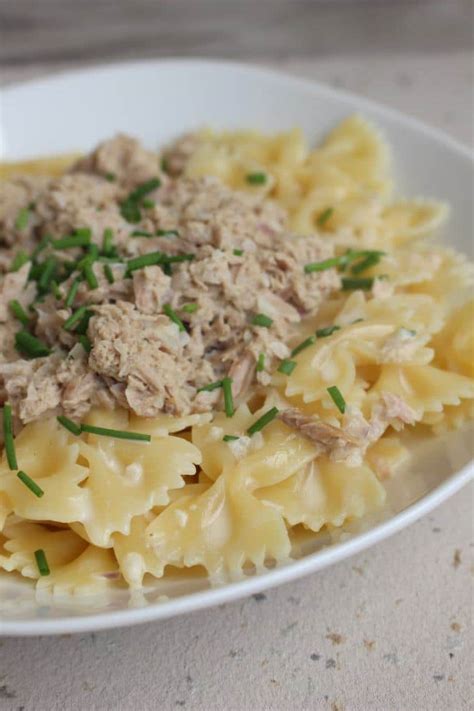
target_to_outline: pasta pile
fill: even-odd
[[[377,132],[360,117],[351,117],[334,129],[316,150],[310,151],[298,129],[274,137],[248,132],[218,134],[202,131],[184,170],[187,176],[215,175],[234,189],[260,190],[287,209],[293,232],[308,235],[316,233],[335,244],[338,255],[350,248],[380,250],[379,262],[367,266],[362,275],[371,288],[342,290],[302,326],[291,347],[309,338],[310,342],[293,356],[297,366],[289,373],[276,372],[268,388],[255,390],[230,419],[224,413],[143,419],[123,410],[90,412],[87,423],[152,435],[151,443],[126,442],[84,433],[79,438],[61,427],[54,418],[26,425],[16,440],[17,458],[45,493],[35,498],[9,468],[4,452],[0,462],[0,569],[36,580],[38,590],[59,596],[82,595],[125,583],[139,589],[149,575],[159,578],[174,568],[204,567],[212,583],[226,582],[291,558],[294,527],[302,526],[316,533],[325,527],[341,527],[383,505],[386,495],[382,481],[408,460],[409,453],[400,436],[400,419],[395,418],[355,461],[337,461],[316,449],[313,441],[276,418],[251,438],[247,429],[273,407],[294,408],[339,429],[357,412],[369,422],[387,394],[403,399],[414,424],[405,423],[425,436],[459,427],[474,416],[474,355],[473,304],[464,297],[472,281],[472,266],[456,252],[419,239],[430,235],[447,216],[447,206],[429,200],[393,200],[389,150]],[[45,551],[50,573],[41,575],[33,555],[38,548]],[[335,382],[345,401],[345,413],[339,410],[327,390]],[[244,176],[264,172],[269,178],[263,185],[250,186]],[[330,324],[338,326],[322,339],[311,336]]]

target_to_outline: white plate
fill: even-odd
[[[444,238],[447,243],[468,254],[472,238],[471,210],[473,166],[471,153],[448,137],[412,119],[358,97],[319,85],[265,70],[223,62],[174,60],[119,65],[71,73],[2,90],[1,94],[0,155],[4,160],[90,149],[99,141],[120,130],[137,135],[153,148],[181,133],[207,124],[219,128],[254,127],[268,132],[300,126],[312,142],[346,115],[361,112],[381,127],[394,151],[397,180],[402,195],[439,197],[452,203],[452,217]],[[472,477],[472,433],[462,431],[425,443],[409,470],[388,485],[388,507],[375,519],[363,521],[363,528],[331,545],[324,539],[308,536],[302,546],[302,557],[290,564],[221,588],[208,589],[204,580],[184,577],[167,582],[159,582],[144,595],[132,596],[120,591],[109,601],[86,599],[72,603],[39,604],[29,584],[3,577],[0,581],[0,634],[7,635],[51,634],[107,628],[159,619],[232,600],[322,569],[383,539],[416,520],[453,494]]]

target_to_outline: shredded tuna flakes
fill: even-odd
[[[201,387],[230,375],[234,399],[239,400],[256,382],[255,365],[260,354],[265,353],[265,366],[258,374],[259,383],[268,382],[271,371],[290,353],[287,343],[300,320],[315,313],[323,300],[340,287],[340,277],[335,269],[305,275],[303,265],[333,257],[333,247],[317,238],[290,234],[283,209],[260,196],[231,190],[215,178],[185,179],[179,173],[193,149],[193,136],[184,137],[167,157],[167,174],[161,170],[158,157],[129,137],[120,135],[104,143],[60,178],[19,178],[0,184],[0,405],[8,400],[23,424],[53,413],[82,418],[93,405],[124,406],[142,416],[154,416],[160,412],[182,415],[222,408],[222,391],[198,392]],[[15,333],[26,328],[51,354],[33,358],[15,348]],[[13,315],[8,303],[16,298],[30,318],[24,327]],[[53,241],[83,234],[84,244],[64,249],[57,248]],[[9,272],[20,252],[30,260],[16,272]],[[130,260],[161,252],[159,259],[149,258],[132,270]],[[19,229],[17,215],[25,207],[28,211],[28,223]],[[255,314],[267,315],[269,326],[252,324]],[[104,232],[113,236],[104,242]]]

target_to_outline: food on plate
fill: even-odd
[[[157,154],[125,134],[110,138],[85,157],[6,166],[0,186],[0,400],[3,423],[0,448],[0,569],[35,579],[39,591],[76,595],[125,583],[140,588],[147,576],[162,577],[167,569],[204,567],[213,583],[227,581],[291,557],[295,529],[339,528],[384,505],[384,482],[410,457],[404,432],[437,433],[460,426],[474,414],[472,303],[465,297],[472,282],[472,266],[462,256],[427,239],[447,217],[447,206],[427,199],[394,199],[389,148],[376,130],[360,117],[349,117],[311,151],[299,130],[271,136],[248,131],[219,134],[206,130],[184,136]]]

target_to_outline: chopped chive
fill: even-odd
[[[55,250],[64,250],[74,248],[87,246],[90,244],[91,236],[90,230],[89,230],[79,233],[59,239],[55,240],[51,240],[51,244]]]
[[[80,307],[64,322],[63,327],[66,331],[71,331],[83,318],[87,311],[87,307],[84,305]]]
[[[39,549],[34,552],[35,559],[38,569],[40,576],[48,576],[50,573],[50,569],[46,557],[44,550]]]
[[[381,253],[375,252],[367,255],[366,258],[352,266],[351,273],[355,275],[359,274],[371,267],[377,265],[380,261],[381,257]]]
[[[127,266],[126,270],[125,275],[128,276],[134,271],[149,266],[161,263],[163,259],[163,252],[152,252],[150,253],[133,258],[127,261]]]
[[[120,212],[123,218],[129,223],[134,224],[140,222],[141,218],[141,212],[137,202],[127,199],[121,203],[120,208]]]
[[[147,434],[112,429],[83,424],[81,426],[81,431],[84,432],[93,434],[127,440],[151,442],[151,435]]]
[[[38,281],[38,285],[40,290],[44,291],[48,290],[50,282],[53,277],[57,264],[57,260],[51,256],[44,262],[43,269],[40,277]]]
[[[56,299],[56,300],[60,300],[62,297],[62,293],[57,282],[53,279],[50,283],[50,290]]]
[[[254,325],[269,328],[273,323],[273,319],[268,316],[264,314],[259,313],[254,316],[251,320],[251,324]]]
[[[341,327],[337,325],[332,325],[317,330],[316,333],[316,337],[318,338],[322,338],[331,336],[335,331],[340,330]]]
[[[291,356],[293,356],[293,357],[297,355],[301,352],[308,347],[312,345],[316,342],[316,336],[312,335],[296,346],[291,352]]]
[[[182,311],[186,313],[193,313],[197,311],[199,307],[197,303],[186,303],[188,304],[184,304],[181,308]]]
[[[172,268],[171,264],[167,263],[166,263],[162,265],[162,269],[165,275],[170,276],[172,275]]]
[[[103,271],[106,278],[109,284],[113,284],[114,282],[114,276],[111,268],[109,264],[104,264],[103,267]]]
[[[279,411],[277,407],[274,407],[269,410],[263,415],[247,429],[247,435],[251,436],[260,431],[272,421],[278,415]]]
[[[81,336],[80,334],[79,339],[78,339],[84,350],[87,354],[89,354],[92,348],[92,346],[91,342],[87,336],[83,334]]]
[[[30,210],[26,207],[21,209],[20,209],[17,215],[14,225],[16,230],[23,230],[27,228],[30,217]]]
[[[131,232],[131,237],[143,237],[150,238],[153,236],[151,232],[143,230],[135,230]]]
[[[240,249],[234,249],[233,252],[234,255],[237,256],[242,256],[244,254],[244,250]]]
[[[76,335],[83,335],[87,333],[89,322],[93,315],[93,311],[87,309],[81,320],[75,330]]]
[[[45,235],[33,251],[31,257],[34,261],[43,250],[50,244],[52,237],[49,235]]]
[[[34,358],[46,356],[50,355],[51,351],[49,347],[47,346],[36,337],[25,331],[20,331],[15,334],[15,343],[16,349],[25,355]]]
[[[91,264],[86,264],[83,269],[84,276],[88,284],[91,289],[98,289],[98,281]]]
[[[169,319],[177,325],[180,331],[186,331],[185,327],[183,323],[176,313],[172,308],[170,304],[164,304],[163,308],[163,312],[167,315]]]
[[[167,264],[178,263],[186,261],[193,261],[195,258],[195,254],[191,253],[185,253],[178,255],[173,255],[169,256],[164,254],[162,259],[163,263]]]
[[[222,387],[222,380],[219,380],[208,384],[199,388],[198,388],[197,392],[210,392]]]
[[[16,455],[13,433],[13,426],[12,409],[10,403],[5,403],[3,409],[3,424],[4,446],[8,464],[10,469],[14,470],[18,469],[18,465]]]
[[[176,230],[172,230],[158,229],[155,233],[156,236],[163,236],[170,237],[175,236],[179,237],[179,232]]]
[[[117,177],[114,173],[110,172],[109,172],[104,175],[104,176],[107,181],[111,182],[115,182]]]
[[[222,381],[222,386],[224,397],[224,404],[225,412],[227,417],[232,417],[235,411],[234,407],[232,391],[232,379],[226,376]]]
[[[338,387],[334,385],[327,388],[327,391],[338,409],[343,415],[346,408],[346,403]]]
[[[30,260],[29,255],[23,250],[19,250],[16,254],[11,263],[10,268],[10,272],[16,272]]]
[[[30,478],[25,472],[21,470],[17,472],[17,476],[23,484],[25,484],[36,497],[40,498],[44,495],[44,491],[38,485],[35,481]]]
[[[110,228],[105,228],[103,233],[102,246],[102,250],[105,255],[110,255],[113,249],[113,230]]]
[[[9,303],[10,310],[17,320],[18,320],[24,325],[28,325],[30,320],[29,316],[27,314],[20,303],[16,300],[11,300]]]
[[[342,278],[342,289],[343,291],[360,289],[363,290],[370,290],[374,283],[374,278]]]
[[[334,212],[334,210],[332,207],[328,207],[318,216],[317,221],[318,226],[322,226],[330,219]]]
[[[304,267],[304,273],[310,273],[323,271],[338,266],[341,261],[341,257],[335,257],[319,262],[308,263]]]
[[[240,439],[240,437],[235,435],[233,435],[227,434],[223,436],[223,441],[226,442],[236,441]]]
[[[147,198],[146,198],[142,200],[141,205],[146,209],[151,209],[155,207],[155,203],[154,201]]]
[[[64,416],[57,416],[57,420],[63,427],[76,436],[80,435],[82,431],[81,426],[77,424],[68,418]]]
[[[288,359],[284,359],[286,360],[283,360],[278,368],[278,372],[288,375],[291,375],[297,364],[296,361]]]
[[[72,307],[74,301],[80,284],[80,279],[78,276],[73,282],[69,290],[65,300],[65,306],[69,308]]]
[[[264,353],[260,353],[257,360],[256,367],[256,371],[259,372],[263,371],[265,367],[265,355]]]
[[[246,180],[249,184],[254,185],[264,185],[267,181],[267,175],[262,172],[257,172],[253,173],[246,174]]]
[[[147,195],[155,190],[160,187],[161,183],[160,179],[155,177],[137,186],[129,195],[127,199],[133,202],[137,202],[142,200]]]

